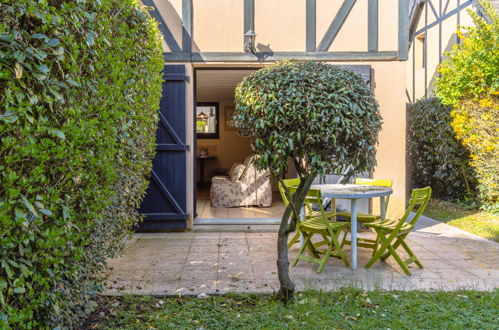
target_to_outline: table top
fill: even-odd
[[[392,188],[381,186],[366,185],[346,184],[320,184],[316,185],[312,185],[311,189],[320,189],[323,197],[350,199],[358,199],[371,198],[391,195],[393,192]]]
[[[214,155],[198,155],[200,154],[196,155],[196,158],[201,159],[214,159],[218,157]]]

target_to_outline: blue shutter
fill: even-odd
[[[145,232],[155,232],[173,230],[186,229],[187,220],[186,205],[186,128],[185,81],[185,65],[166,65],[164,70],[163,95],[160,103],[158,128],[156,133],[157,151],[153,164],[149,186],[139,211],[145,218],[143,222],[138,225],[138,231]]]

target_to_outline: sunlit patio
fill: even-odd
[[[279,288],[276,265],[276,233],[185,232],[185,233],[135,234],[124,256],[109,262],[109,274],[105,294],[142,294],[165,295],[240,292],[271,293]],[[406,276],[391,257],[385,262],[377,262],[369,270],[362,267],[370,258],[370,250],[359,248],[359,269],[355,270],[348,268],[339,260],[331,258],[321,275],[316,273],[316,264],[300,261],[296,267],[290,267],[292,277],[300,291],[310,288],[330,290],[345,286],[352,286],[366,289],[409,290],[457,290],[461,289],[492,290],[499,285],[499,244],[482,238],[423,216],[408,238],[408,242],[425,267],[421,270],[411,264],[412,276]],[[298,251],[298,244],[289,249],[291,262]],[[368,232],[361,232],[361,236],[372,235]],[[350,257],[350,251],[347,247],[346,254]]]

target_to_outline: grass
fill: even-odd
[[[442,200],[432,199],[424,214],[425,215],[434,219],[448,224],[477,235],[494,241],[499,243],[499,215],[494,215],[494,214],[479,210],[470,210],[458,204]]]
[[[408,329],[422,328],[433,329],[497,329],[499,318],[497,311],[499,300],[498,292],[476,292],[472,291],[452,292],[384,292],[380,291],[368,292],[350,288],[330,293],[312,291],[299,294],[287,307],[278,301],[271,295],[230,295],[201,298],[191,297],[160,298],[145,296],[101,297],[98,302],[99,308],[83,322],[81,329],[171,329],[175,328],[214,329],[236,328],[253,329],[279,329],[283,328],[302,329],[332,328],[345,329],[371,329],[375,328]]]

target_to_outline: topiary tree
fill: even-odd
[[[468,151],[456,138],[455,133],[450,124],[452,120],[451,114],[452,106],[442,105],[440,100],[435,97],[425,99],[421,99],[408,106],[408,150],[410,162],[412,184],[416,187],[431,186],[434,195],[439,197],[459,199],[463,200],[473,198],[476,191],[476,183],[473,169],[469,167],[470,156]]]
[[[75,328],[81,315],[90,312],[95,305],[92,299],[99,290],[106,259],[119,253],[131,226],[139,220],[136,210],[147,186],[155,145],[156,115],[161,94],[163,60],[160,35],[155,23],[135,0],[76,1],[72,0],[0,0],[0,281],[0,328]]]
[[[344,173],[346,180],[360,172],[372,169],[375,165],[377,137],[381,127],[381,118],[376,101],[369,88],[360,76],[348,70],[322,63],[316,62],[283,61],[258,71],[247,77],[237,86],[235,96],[236,109],[234,117],[234,124],[243,136],[254,137],[253,150],[259,156],[256,167],[269,169],[274,180],[281,180],[288,169],[288,159],[292,160],[299,176],[302,180],[283,215],[278,234],[278,274],[281,287],[279,292],[281,299],[286,302],[293,297],[294,285],[289,275],[289,265],[287,244],[289,233],[295,231],[298,218],[306,194],[315,178],[319,175]]]
[[[495,212],[499,212],[499,151],[499,16],[488,1],[480,0],[480,4],[486,11],[486,18],[478,16],[474,11],[468,11],[473,20],[475,26],[466,28],[466,34],[457,31],[462,42],[458,45],[448,54],[449,58],[440,65],[439,70],[440,75],[436,81],[436,94],[441,99],[443,104],[452,106],[452,125],[457,137],[469,151],[471,158],[470,164],[475,170],[478,182],[479,198],[485,208]]]

